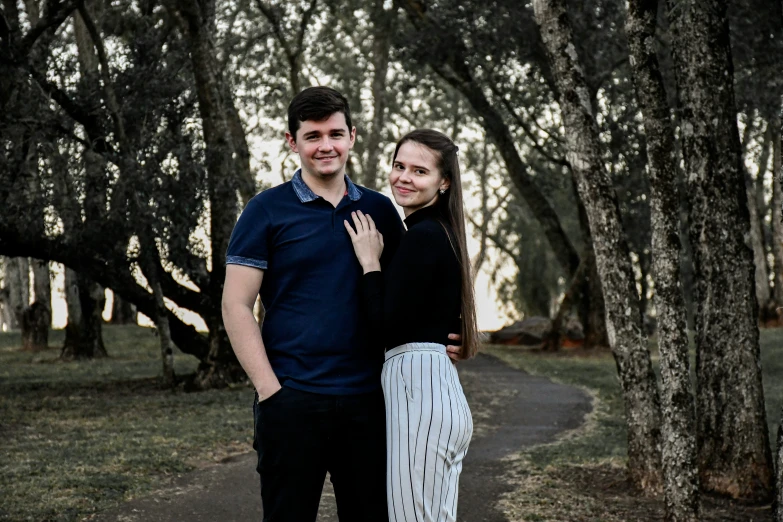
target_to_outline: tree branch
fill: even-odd
[[[15,51],[17,59],[23,59],[28,55],[38,38],[48,30],[56,30],[70,15],[76,9],[78,0],[70,0],[62,3],[55,0],[48,0],[46,6],[46,12],[45,16],[41,18],[21,40]]]
[[[0,222],[0,254],[12,257],[32,257],[59,262],[76,271],[88,274],[103,286],[111,288],[124,299],[136,305],[139,311],[152,318],[156,317],[156,305],[153,295],[137,283],[130,272],[129,266],[124,270],[119,270],[106,259],[82,243],[69,241],[62,238],[35,238],[20,235],[20,231],[7,222]],[[168,315],[173,341],[182,351],[203,360],[209,352],[208,341],[193,326],[185,323],[170,311]]]

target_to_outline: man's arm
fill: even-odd
[[[239,361],[259,395],[259,401],[265,400],[282,388],[268,359],[258,323],[253,313],[253,308],[262,283],[264,271],[259,269],[241,265],[229,264],[226,268],[226,276],[222,298],[222,312],[224,324],[233,349]]]

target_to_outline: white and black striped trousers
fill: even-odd
[[[390,522],[454,522],[456,518],[459,476],[473,431],[471,414],[454,365],[446,354],[445,346],[434,343],[409,343],[387,351],[382,374],[382,380],[386,409],[387,451],[387,496]]]

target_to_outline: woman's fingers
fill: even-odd
[[[366,232],[372,232],[368,218],[369,216],[360,211],[357,211],[357,214]]]
[[[345,221],[344,219],[344,225],[352,241],[356,238],[356,233],[353,228],[346,219]]]
[[[364,224],[361,219],[357,212],[353,211],[351,214],[357,234],[364,232],[365,228]]]
[[[353,243],[362,242],[369,239],[370,245],[374,239],[380,247],[381,252],[383,249],[383,239],[382,235],[377,229],[371,216],[360,211],[355,211],[350,214],[355,227],[351,227],[348,221],[343,221]]]

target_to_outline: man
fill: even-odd
[[[358,289],[362,272],[343,222],[357,209],[372,216],[385,243],[381,264],[384,268],[397,248],[404,227],[389,198],[352,183],[344,171],[356,135],[346,98],[328,87],[313,87],[300,92],[289,105],[287,141],[292,151],[299,155],[301,167],[288,182],[258,194],[248,204],[235,227],[227,253],[227,269],[222,303],[224,323],[235,353],[256,389],[254,447],[257,451],[264,521],[314,522],[327,470],[331,474],[340,522],[387,521],[385,474],[385,412],[379,378],[384,356],[362,324]],[[266,311],[262,336],[252,313],[259,290]]]

